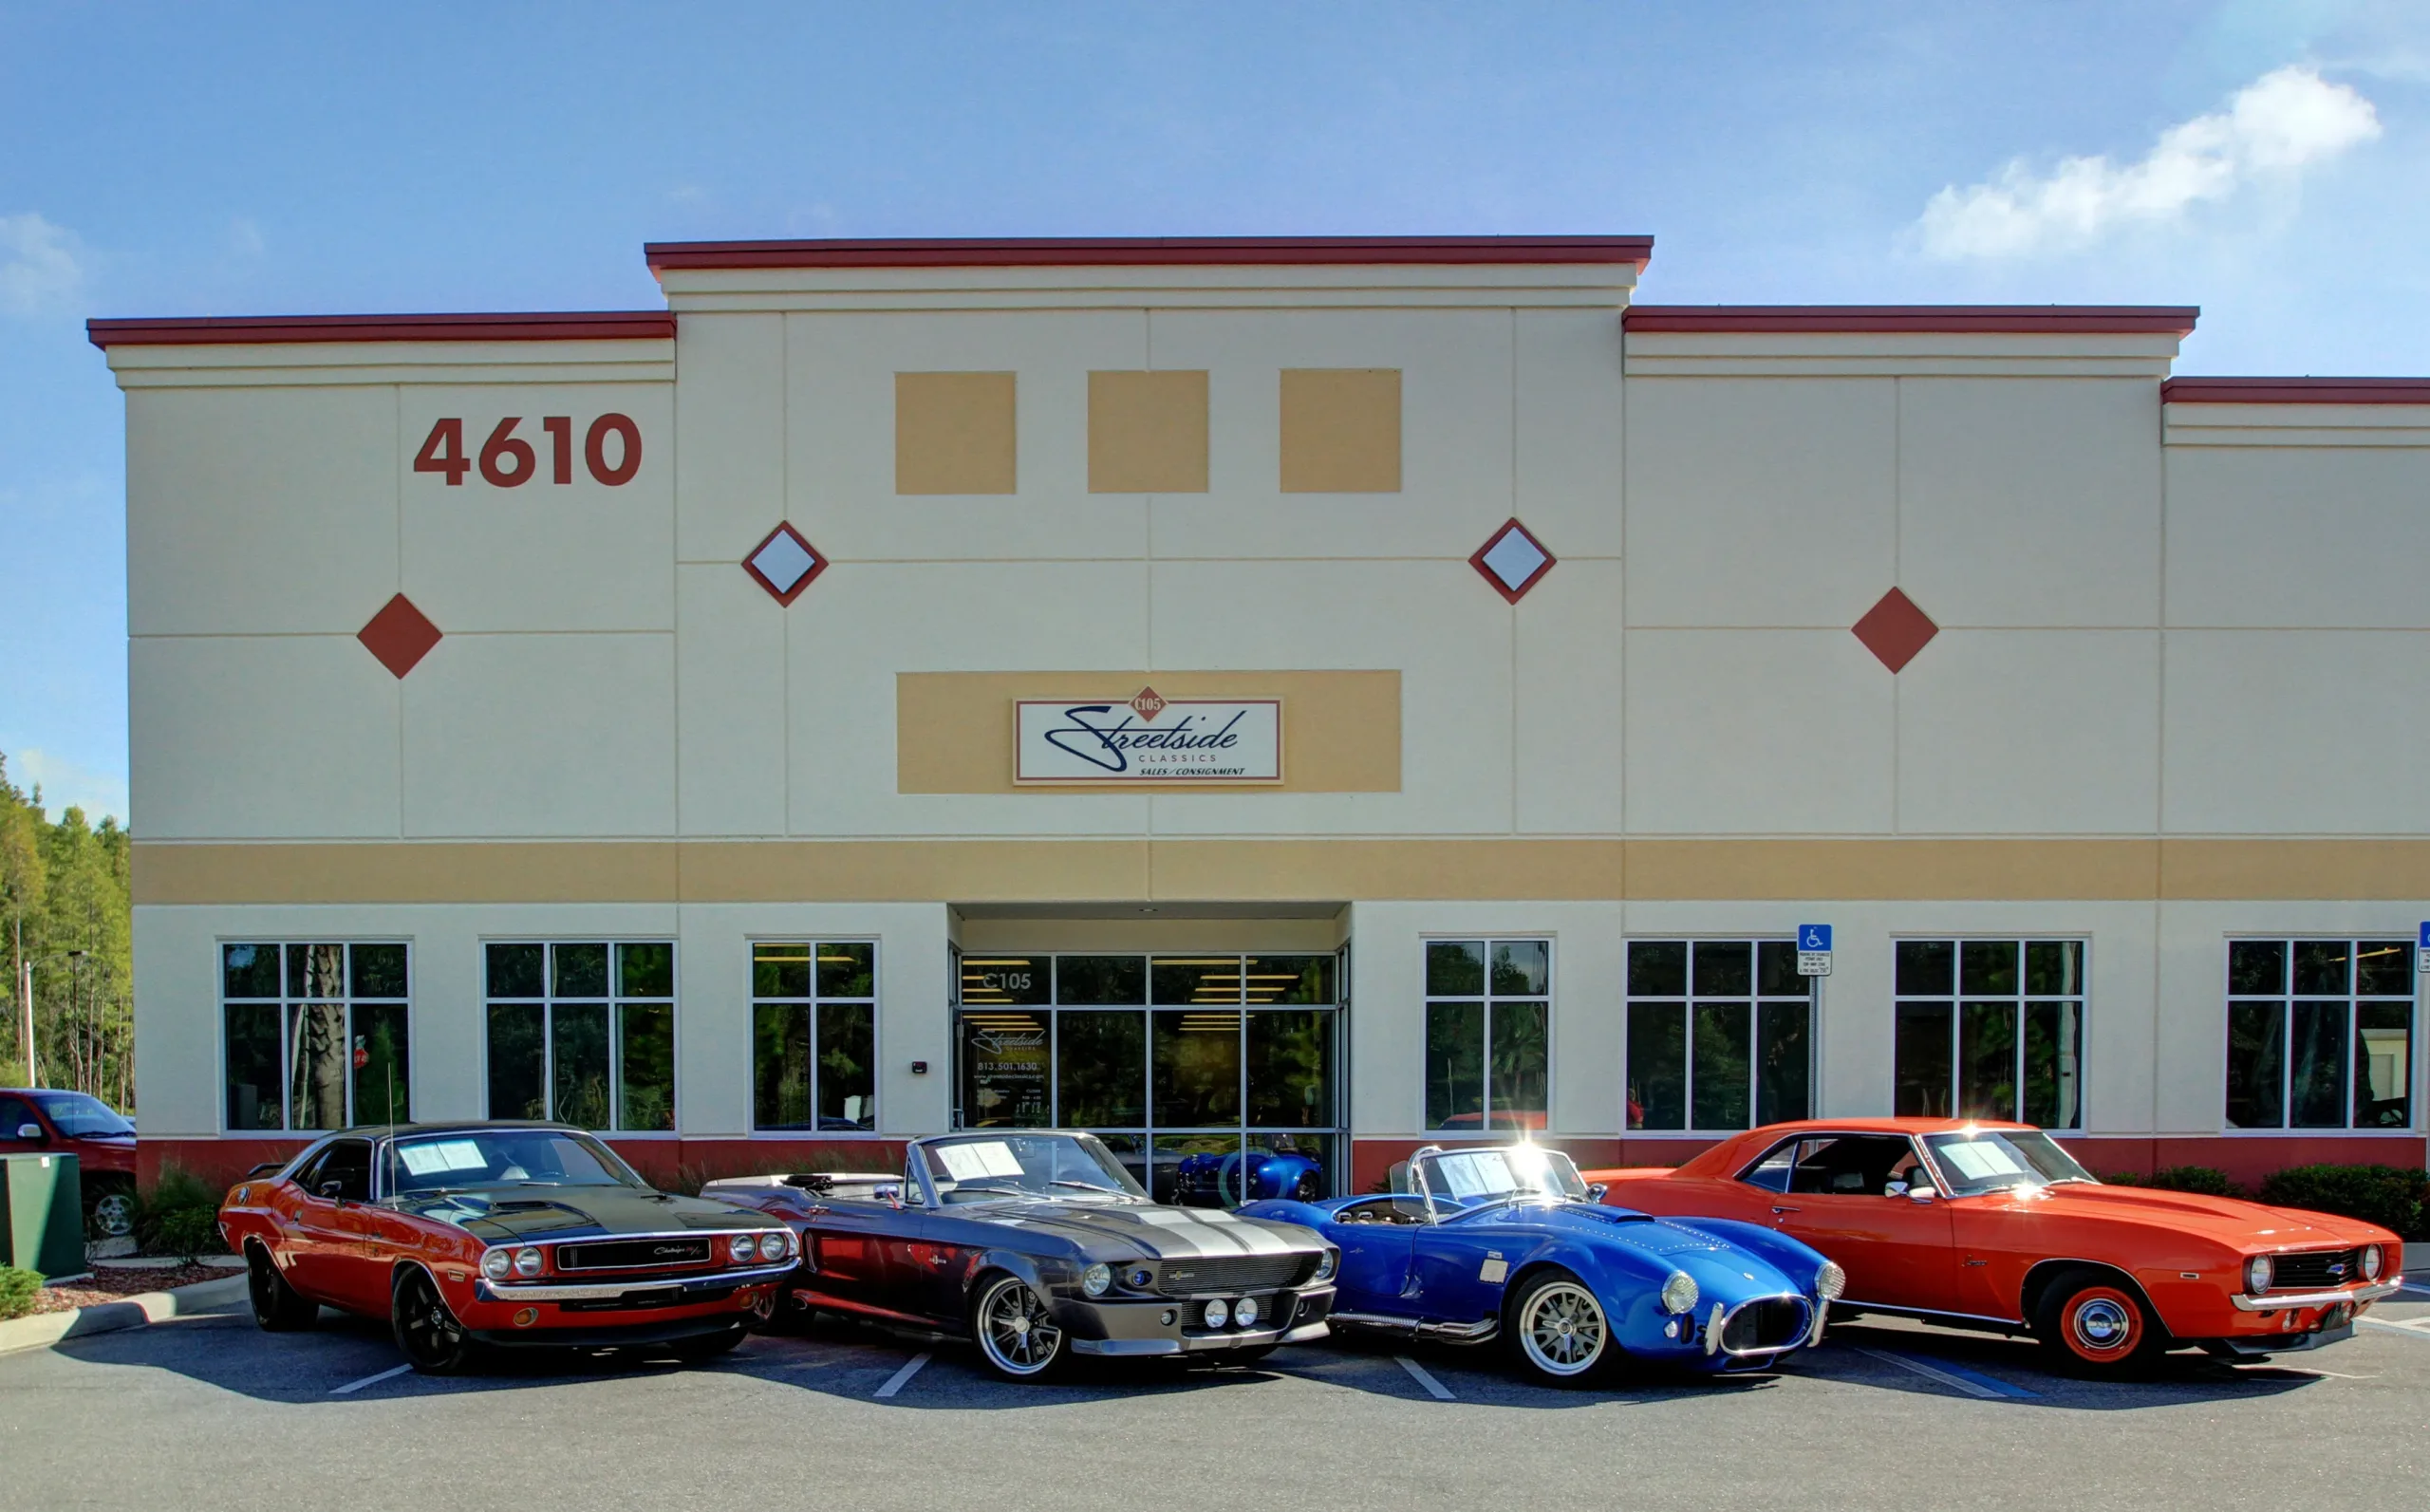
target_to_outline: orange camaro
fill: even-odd
[[[1735,1135],[1677,1168],[1632,1168],[1584,1173],[1608,1185],[1606,1203],[1659,1215],[1730,1218],[1780,1228],[1841,1263],[1848,1279],[1836,1311],[1898,1314],[1953,1326],[2035,1335],[2066,1364],[2091,1369],[2122,1368],[2190,1344],[2234,1358],[2311,1347],[2350,1335],[2354,1317],[2400,1285],[2402,1249],[2396,1234],[2358,1221],[2223,1198],[2100,1184],[2046,1134],[2027,1125],[1921,1118],[1856,1118],[1779,1124]]]

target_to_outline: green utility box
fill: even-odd
[[[72,1154],[0,1155],[0,1262],[37,1272],[51,1280],[81,1278],[90,1273],[85,1262],[79,1157]]]

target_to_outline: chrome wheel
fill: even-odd
[[[118,1239],[133,1233],[136,1223],[135,1201],[131,1193],[122,1190],[113,1190],[102,1196],[93,1204],[91,1211],[92,1227],[102,1238]]]
[[[1035,1378],[1056,1366],[1064,1353],[1065,1334],[1053,1320],[1045,1302],[1024,1281],[1004,1276],[986,1288],[977,1307],[974,1334],[987,1363],[1000,1373],[1016,1378]]]
[[[1591,1371],[1601,1359],[1609,1343],[1607,1324],[1599,1304],[1589,1290],[1575,1280],[1558,1279],[1546,1282],[1531,1292],[1522,1306],[1518,1331],[1521,1347],[1529,1364],[1541,1372],[1557,1377],[1574,1377]]]

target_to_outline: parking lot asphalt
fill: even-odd
[[[2173,1355],[2152,1379],[2097,1384],[2048,1373],[2030,1344],[1870,1321],[1844,1322],[1782,1372],[1716,1381],[1631,1380],[1606,1390],[1557,1391],[1527,1384],[1482,1350],[1294,1347],[1249,1370],[1085,1362],[1067,1383],[1018,1388],[986,1377],[968,1350],[837,1325],[796,1337],[755,1337],[720,1363],[694,1369],[615,1356],[520,1355],[477,1375],[435,1380],[404,1371],[382,1326],[327,1313],[313,1333],[268,1336],[236,1309],[0,1357],[0,1505],[45,1512],[75,1507],[651,1508],[1031,1509],[1566,1507],[2031,1508],[2417,1508],[2430,1503],[2430,1290],[2381,1306],[2348,1342],[2253,1367]]]

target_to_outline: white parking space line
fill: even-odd
[[[1407,1356],[1395,1356],[1397,1363],[1422,1387],[1436,1400],[1455,1400],[1454,1394],[1430,1372],[1413,1359]]]
[[[353,1393],[365,1388],[408,1372],[414,1368],[409,1364],[402,1364],[374,1374],[333,1388],[328,1394],[334,1395]]]
[[[1860,1353],[1892,1364],[1916,1374],[1978,1398],[1996,1399],[2028,1394],[2022,1391],[1970,1372],[1960,1374],[1914,1358],[1860,1345]]]
[[[874,1393],[877,1399],[893,1398],[932,1358],[932,1353],[924,1352],[918,1354],[898,1369]]]
[[[2403,1322],[2383,1320],[2373,1318],[2362,1318],[2355,1320],[2362,1327],[2404,1335],[2417,1337],[2430,1338],[2430,1319],[2418,1322]]]

